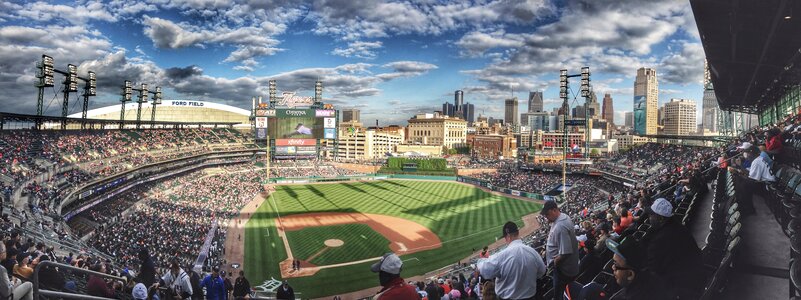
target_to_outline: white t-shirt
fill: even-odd
[[[749,177],[752,179],[763,182],[773,182],[777,179],[770,173],[770,169],[768,165],[762,156],[759,156],[753,160],[749,172]]]

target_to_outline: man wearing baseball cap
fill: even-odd
[[[677,220],[673,218],[673,208],[670,202],[663,198],[657,198],[648,210],[651,227],[642,241],[647,250],[646,265],[648,269],[666,280],[669,286],[676,287],[678,294],[691,295],[699,290],[705,281],[701,276],[702,254],[690,232]]]
[[[614,253],[612,270],[616,283],[623,288],[614,296],[613,300],[638,300],[642,299],[661,300],[672,299],[670,291],[664,281],[645,267],[645,256],[637,241],[630,238],[626,238],[620,244],[610,239],[606,241],[606,247]]]
[[[505,249],[485,259],[481,259],[477,264],[477,269],[482,278],[490,279],[495,278],[495,292],[500,299],[533,299],[536,293],[537,279],[542,277],[546,271],[545,265],[542,259],[535,249],[524,244],[519,238],[519,231],[516,223],[509,221],[503,227],[503,238],[509,244]]]
[[[373,299],[380,300],[392,300],[419,299],[419,296],[413,286],[407,284],[405,280],[399,276],[403,265],[400,258],[395,254],[390,252],[386,254],[376,263],[371,266],[371,271],[379,274],[379,280],[382,288]]]

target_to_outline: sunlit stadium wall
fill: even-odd
[[[242,125],[236,127],[250,127],[250,120],[249,122],[250,111],[224,104],[203,101],[183,100],[163,100],[162,104],[157,106],[155,120],[169,122],[236,122]],[[120,116],[120,105],[114,105],[90,110],[87,113],[87,117],[93,119],[98,119],[119,120]],[[125,119],[135,121],[137,117],[137,103],[126,103]],[[149,121],[151,117],[151,111],[153,106],[149,103],[142,104],[141,117],[141,121]],[[80,118],[82,114],[78,113],[68,116]]]

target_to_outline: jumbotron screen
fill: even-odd
[[[336,116],[334,110],[294,109],[276,109],[274,117],[268,118],[268,133],[271,139],[328,139],[335,138]]]

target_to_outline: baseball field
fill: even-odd
[[[523,226],[522,217],[539,211],[541,204],[494,195],[474,187],[452,182],[397,180],[377,181],[279,186],[254,212],[245,225],[244,244],[244,263],[246,274],[254,287],[271,278],[278,280],[287,279],[297,292],[301,292],[304,299],[341,294],[378,286],[377,275],[370,272],[370,265],[386,252],[393,251],[399,254],[404,262],[402,276],[407,278],[451,265],[483,247],[496,241],[505,222],[512,220]],[[294,260],[301,260],[301,270],[296,270],[291,266]]]

